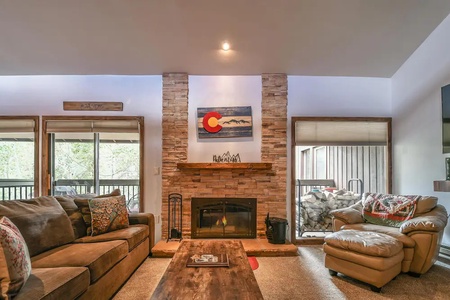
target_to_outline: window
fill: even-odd
[[[39,139],[39,116],[0,116],[0,159],[2,163],[0,165],[0,200],[25,199],[31,198],[39,194],[38,177],[39,173],[38,168],[38,161],[39,155],[38,151]]]
[[[317,179],[322,179],[327,178],[327,164],[326,147],[321,146],[323,147],[315,147],[314,150],[315,155],[314,156],[314,168],[315,172],[314,173],[314,177]]]
[[[294,156],[293,172],[297,186],[292,185],[292,220],[297,220],[296,229],[293,233],[293,240],[297,239],[305,232],[306,224],[319,231],[325,228],[330,228],[329,224],[321,224],[330,219],[326,209],[333,209],[331,203],[310,203],[311,201],[303,203],[300,197],[307,191],[304,186],[298,186],[298,180],[310,179],[319,182],[329,180],[338,189],[345,189],[359,193],[366,192],[387,193],[391,192],[391,118],[331,118],[309,117],[293,117],[292,126],[294,140],[292,144],[292,152]],[[301,219],[313,215],[315,219],[310,222],[306,222]],[[306,212],[305,207],[311,210]]]
[[[106,194],[117,188],[125,195],[129,212],[139,212],[142,208],[143,191],[142,186],[143,178],[142,174],[143,150],[143,117],[93,117],[88,119],[81,117],[43,117],[44,135],[43,144],[47,146],[44,153],[48,153],[48,161],[42,163],[45,168],[47,193],[54,195],[67,194],[71,195],[92,193],[99,194]]]

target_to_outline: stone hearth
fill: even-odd
[[[290,243],[282,244],[273,244],[269,243],[267,239],[241,239],[243,246],[247,256],[271,257],[288,256],[298,256],[298,247]],[[160,240],[152,249],[152,257],[173,257],[173,256],[181,243],[178,241],[172,241],[166,242],[166,240]]]

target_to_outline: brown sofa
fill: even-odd
[[[414,214],[412,218],[404,222],[398,227],[393,227],[367,223],[363,217],[363,204],[364,199],[349,207],[332,211],[330,213],[333,217],[333,231],[348,230],[354,230],[355,232],[366,231],[387,235],[394,238],[402,243],[404,256],[401,263],[401,272],[408,272],[412,275],[420,276],[420,274],[426,273],[435,262],[439,253],[440,244],[448,218],[446,209],[441,205],[437,204],[437,197],[423,196],[418,201]]]
[[[48,196],[25,200],[0,201],[0,215],[6,216],[17,226],[25,240],[31,257],[32,269],[31,275],[14,298],[18,300],[23,299],[109,299],[122,286],[135,270],[148,256],[154,244],[154,216],[149,213],[129,214],[130,227],[101,234],[96,236],[88,236],[77,228],[80,224],[81,217],[73,198]]]

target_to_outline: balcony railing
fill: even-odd
[[[107,194],[111,192],[115,189],[120,189],[122,195],[124,195],[127,203],[128,210],[131,212],[139,212],[139,179],[101,179],[99,182],[99,194]],[[62,179],[56,181],[55,188],[55,195],[67,195],[85,194],[94,193],[94,180],[90,179]]]
[[[128,209],[131,212],[139,212],[139,179],[102,179],[99,183],[99,194],[107,194],[118,188],[125,197]],[[34,193],[34,180],[12,179],[0,179],[0,200],[27,199],[33,198]],[[76,195],[94,193],[94,181],[90,179],[65,179],[55,181],[54,195]]]
[[[26,199],[32,198],[34,193],[34,180],[18,179],[0,179],[0,200]]]

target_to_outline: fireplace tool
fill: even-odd
[[[168,195],[168,235],[167,242],[170,240],[177,240],[182,241],[182,195],[177,193],[173,193]]]

